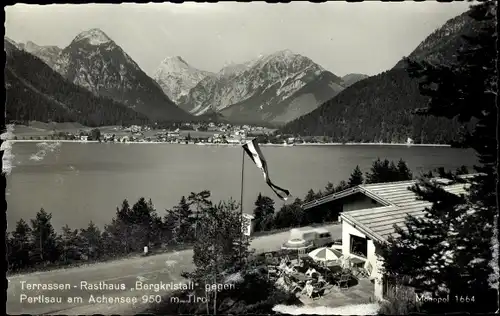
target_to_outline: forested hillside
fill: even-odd
[[[415,114],[415,110],[427,107],[428,99],[420,94],[419,88],[420,80],[410,78],[407,69],[407,64],[403,58],[393,69],[357,82],[345,89],[332,99],[322,104],[318,109],[289,123],[281,129],[279,133],[315,136],[332,136],[334,141],[346,142],[350,141],[361,142],[406,142],[408,137],[413,139],[415,143],[449,143],[459,138],[461,126],[456,120],[449,120],[443,117],[421,116]],[[472,20],[467,12],[448,21],[440,28],[427,37],[410,55],[411,60],[418,61],[437,62],[448,65],[456,63],[457,50],[464,49],[467,43],[463,38],[464,35],[474,35],[480,28],[481,22]],[[475,123],[469,122],[466,129]]]
[[[456,121],[451,121],[444,118],[424,117],[413,114],[413,110],[424,106],[427,101],[419,92],[417,81],[409,77],[405,69],[394,69],[363,80],[346,89],[334,98],[326,102],[318,109],[294,121],[282,128],[280,132],[287,134],[314,135],[318,136],[323,135],[333,137],[334,141],[347,142],[405,142],[409,136],[417,143],[446,143],[453,141],[461,125]]]
[[[67,81],[59,74],[38,58],[13,46],[10,42],[4,41],[7,60],[5,69],[6,101],[6,116],[8,122],[48,121],[63,122],[78,122],[87,126],[93,126],[123,124],[143,124],[149,121],[145,115],[138,113],[111,99],[96,96],[87,90]]]

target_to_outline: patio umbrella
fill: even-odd
[[[312,259],[316,261],[320,261],[325,263],[329,261],[335,261],[342,257],[342,253],[339,250],[325,247],[321,247],[323,248],[319,248],[312,251],[308,254]]]
[[[300,250],[304,250],[309,248],[313,246],[313,244],[311,241],[307,241],[303,239],[299,238],[293,238],[282,245],[281,249],[286,250],[297,250],[297,256],[300,261],[299,252]]]

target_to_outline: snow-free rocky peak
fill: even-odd
[[[253,61],[252,61],[241,64],[230,63],[226,63],[222,69],[216,75],[220,78],[228,78],[232,76],[240,73],[252,67],[253,63]]]
[[[287,108],[276,107],[309,83],[314,81],[326,70],[306,57],[288,50],[283,50],[268,55],[260,56],[256,59],[245,63],[226,65],[217,75],[208,77],[199,82],[189,93],[186,97],[180,100],[179,105],[184,109],[196,115],[202,115],[210,111],[220,112],[238,103],[238,113],[243,113],[243,108],[247,111],[258,111],[262,113],[260,117],[268,119],[272,116],[284,112]],[[235,111],[231,111],[231,117],[237,117]]]
[[[56,46],[42,46],[35,43],[29,40],[26,44],[20,44],[20,47],[27,52],[39,58],[49,66],[54,69],[59,60],[62,49]]]
[[[176,56],[174,57],[168,57],[163,60],[153,75],[153,79],[159,84],[166,95],[174,101],[178,102],[180,98],[186,96],[193,87],[206,77],[214,74],[200,70],[191,66],[180,56]]]
[[[187,120],[193,117],[178,108],[164,93],[161,88],[153,79],[146,75],[133,59],[114,41],[99,29],[91,29],[77,35],[68,47],[64,48],[54,69],[70,81],[90,91],[96,95],[111,98],[155,120],[161,121],[168,120]]]
[[[186,69],[191,68],[186,61],[179,56],[169,56],[164,59],[161,63],[159,67],[172,72],[180,71]]]
[[[103,31],[97,28],[94,28],[87,31],[82,32],[74,38],[73,42],[87,41],[89,44],[94,45],[99,45],[113,41],[103,32]]]
[[[25,44],[23,45],[23,49],[26,51],[31,53],[31,52],[39,50],[42,47],[38,45],[31,41],[29,41]]]

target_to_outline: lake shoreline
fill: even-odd
[[[260,143],[261,146],[284,147],[307,146],[355,146],[359,145],[368,146],[396,146],[419,147],[452,147],[448,144],[417,144],[395,143],[356,143],[305,143],[292,145],[274,144],[264,144]],[[120,144],[153,144],[186,145],[209,146],[225,146],[234,147],[244,145],[242,144],[233,144],[199,143],[192,143],[186,144],[180,143],[158,142],[145,142],[130,141],[126,142],[102,142],[100,143]],[[98,141],[64,140],[15,140],[9,139],[5,141],[8,141],[14,143],[18,142],[21,143],[25,142],[30,143],[56,142],[65,143],[99,143]]]
[[[9,215],[7,219],[9,227],[14,227],[20,218],[33,218],[41,207],[53,214],[54,226],[59,228],[67,224],[71,227],[77,227],[92,220],[99,228],[108,223],[124,200],[135,201],[140,197],[151,198],[160,213],[179,204],[180,197],[187,196],[194,191],[210,190],[215,201],[225,201],[231,198],[241,199],[241,173],[244,169],[243,213],[251,213],[255,208],[255,200],[260,192],[275,201],[275,207],[281,207],[284,203],[267,185],[262,174],[249,158],[242,154],[241,146],[218,145],[222,147],[177,145],[148,146],[134,145],[116,145],[89,143],[82,145],[81,141],[37,141],[14,143],[8,140],[3,146],[11,147],[11,155],[4,157],[4,162],[12,165],[6,187]],[[415,176],[441,166],[452,171],[465,164],[469,168],[478,162],[472,151],[445,147],[357,146],[344,146],[330,147],[312,145],[304,148],[294,147],[261,146],[270,169],[271,177],[279,186],[290,191],[294,198],[305,196],[310,189],[322,191],[328,182],[337,183],[344,179],[348,179],[353,169],[358,165],[363,173],[369,171],[373,162],[378,158],[396,162],[403,158]]]

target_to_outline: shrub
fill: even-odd
[[[407,315],[407,314],[420,311],[421,304],[416,301],[416,297],[414,289],[412,287],[401,285],[389,285],[388,288],[385,299],[381,305],[379,312],[379,314],[384,315]]]
[[[224,314],[242,315],[247,314],[276,314],[272,309],[274,306],[279,304],[294,305],[298,306],[302,305],[299,299],[293,294],[277,289],[272,282],[267,279],[267,272],[252,268],[250,264],[243,272],[243,280],[235,284],[235,288],[231,290],[224,290],[217,293],[217,314]],[[185,304],[172,302],[171,297],[187,300],[191,291],[178,291],[168,295],[162,299],[162,303],[149,306],[143,313],[149,313],[166,315],[207,313],[207,305],[204,301],[194,304]],[[206,296],[203,288],[200,288],[196,290],[196,297]],[[213,307],[212,302],[208,302],[210,311],[213,312]]]

